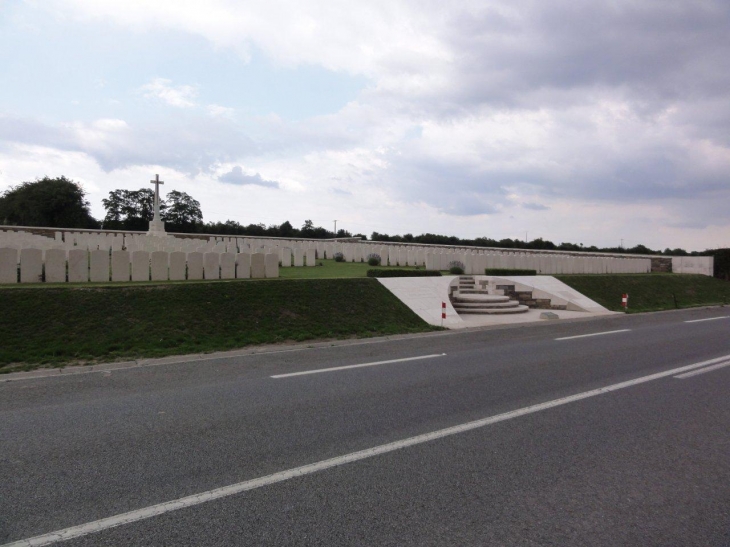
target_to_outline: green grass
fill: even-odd
[[[318,259],[317,264],[322,263],[322,266],[289,268],[279,268],[280,277],[286,279],[322,279],[326,278],[330,279],[341,278],[365,278],[368,270],[373,268],[386,269],[406,269],[413,270],[417,269],[413,267],[383,266],[371,266],[366,263],[344,262],[337,262],[333,260],[325,259]]]
[[[655,311],[730,303],[730,282],[725,281],[702,275],[672,274],[625,274],[621,275],[559,275],[555,277],[612,311],[622,311],[621,297],[624,292],[629,294],[628,313]]]
[[[435,329],[421,320],[376,280],[366,279],[263,280],[134,286],[90,286],[0,289],[0,373],[42,367],[234,349],[256,344],[323,339],[335,339],[430,331]]]

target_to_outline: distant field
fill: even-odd
[[[621,297],[624,292],[629,294],[629,313],[655,311],[679,308],[685,308],[705,305],[730,304],[730,282],[701,275],[675,274],[625,274],[621,275],[559,275],[555,277],[612,311],[621,311]]]
[[[377,281],[366,279],[255,280],[147,285],[96,286],[86,285],[48,287],[44,289],[16,287],[0,290],[0,372],[29,369],[44,365],[48,366],[226,350],[259,344],[318,339],[335,339],[430,331],[435,329],[424,322]]]

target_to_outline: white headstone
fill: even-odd
[[[281,267],[292,267],[292,249],[285,247],[280,249],[281,263]]]
[[[146,251],[136,251],[132,253],[132,281],[150,281],[150,254]]]
[[[186,253],[181,251],[176,251],[171,253],[170,252],[169,275],[169,279],[172,281],[186,280]]]
[[[199,280],[203,279],[203,270],[204,254],[201,252],[192,252],[187,254],[187,280]]]
[[[236,257],[236,278],[243,279],[247,279],[251,277],[251,257],[250,253],[239,253]]]
[[[235,261],[236,255],[232,253],[224,253],[220,255],[220,271],[221,279],[235,279]]]
[[[251,255],[251,278],[262,278],[266,277],[265,256],[263,253],[255,253]]]
[[[68,282],[89,282],[89,270],[88,251],[84,249],[71,249],[68,254]]]
[[[211,279],[220,279],[220,253],[214,252],[204,253],[204,274],[206,280]]]
[[[111,253],[111,268],[112,272],[111,276],[113,282],[130,282],[130,254],[128,251],[116,250]]]
[[[97,250],[90,251],[90,282],[109,282],[110,276],[110,259],[108,250]]]
[[[316,250],[312,248],[306,250],[306,266],[309,267],[316,266]]]
[[[265,278],[279,278],[279,265],[278,254],[271,253],[266,255],[265,256]]]
[[[151,279],[154,281],[167,281],[169,277],[168,271],[169,253],[162,251],[155,251],[151,253]]]
[[[46,283],[62,283],[66,282],[66,257],[67,251],[60,249],[52,249],[45,252],[45,279]]]
[[[294,252],[294,266],[297,267],[303,267],[304,265],[304,250],[299,248],[297,248]]]
[[[42,270],[43,266],[42,251],[39,249],[25,248],[20,251],[20,279],[21,283],[38,283],[42,282]]]

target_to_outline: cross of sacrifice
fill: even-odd
[[[156,179],[149,181],[153,184],[155,184],[155,189],[154,212],[154,220],[160,220],[160,210],[159,203],[160,205],[159,185],[165,183],[159,180],[159,174],[155,174]]]

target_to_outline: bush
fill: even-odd
[[[371,269],[367,271],[367,276],[375,278],[398,277],[423,277],[442,276],[441,272],[429,270],[418,270],[380,269]]]
[[[454,275],[460,275],[464,273],[465,267],[463,263],[457,260],[458,261],[452,261],[448,263],[449,272]]]
[[[371,266],[377,266],[381,264],[381,259],[380,255],[373,253],[372,253],[367,256],[367,263]]]
[[[344,262],[344,257],[343,253],[339,252],[335,252],[337,253],[334,253],[334,260],[337,262]]]
[[[485,271],[485,275],[491,275],[498,276],[502,275],[515,276],[533,276],[537,275],[537,271],[529,269],[518,269],[496,268],[486,268]]]

